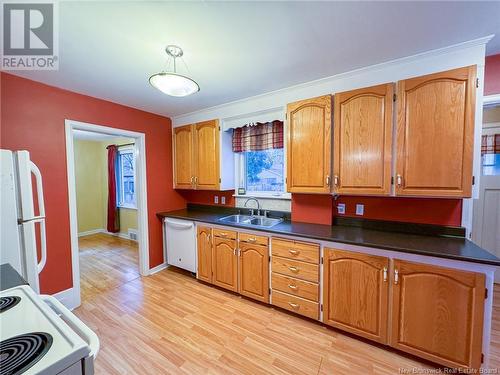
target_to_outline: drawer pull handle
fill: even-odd
[[[253,243],[257,242],[257,239],[254,237],[250,237],[246,240],[250,243]]]
[[[297,290],[299,288],[295,285],[289,284],[288,287],[293,290]]]
[[[298,255],[300,252],[301,251],[290,249],[288,250],[291,255]]]
[[[388,273],[387,267],[384,267],[383,270],[383,281],[386,282],[387,282],[387,275],[388,277],[387,271]]]
[[[293,309],[297,309],[301,306],[300,305],[295,303],[289,302],[288,303]]]
[[[399,281],[399,273],[397,269],[395,269],[394,272],[394,284],[396,284],[397,285]]]
[[[299,272],[299,268],[294,266],[291,266],[290,265],[289,270],[296,273]]]
[[[221,237],[227,237],[227,233],[225,232],[220,232],[219,235]]]

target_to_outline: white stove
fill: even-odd
[[[66,375],[81,374],[89,375],[94,373],[93,362],[99,349],[99,340],[95,333],[91,330],[53,296],[37,295],[28,285],[24,285],[11,288],[0,292],[0,375],[35,374],[62,374]]]

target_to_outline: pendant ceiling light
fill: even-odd
[[[184,97],[198,92],[200,89],[199,85],[193,80],[188,77],[176,73],[176,59],[183,56],[183,51],[180,47],[173,45],[168,45],[166,48],[166,53],[173,58],[173,72],[165,72],[165,71],[152,75],[149,79],[150,84],[167,95],[178,97]]]

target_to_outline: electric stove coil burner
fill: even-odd
[[[3,297],[0,297],[0,313],[8,310],[16,305],[20,302],[21,298],[16,296],[7,296]]]
[[[37,332],[33,333],[20,335],[4,340],[0,341],[0,375],[15,375],[22,374],[40,360],[50,348],[52,344],[52,336],[46,333]]]

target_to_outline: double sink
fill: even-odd
[[[269,228],[282,222],[283,219],[274,218],[270,218],[263,216],[254,216],[246,215],[237,214],[228,216],[219,219],[220,222],[237,224],[244,225],[261,227],[265,227]]]

